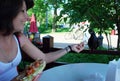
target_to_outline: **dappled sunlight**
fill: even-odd
[[[48,34],[43,34],[39,35],[41,36],[41,40],[44,36],[49,35],[53,37],[54,37],[54,47],[61,48],[63,48],[71,44],[74,44],[79,43],[85,40],[77,40],[73,39],[67,40],[64,38],[65,33],[52,33]],[[111,35],[111,46],[109,47],[116,48],[117,44],[117,40],[118,36],[116,35]],[[105,35],[102,36],[104,36],[103,43],[103,47],[107,48],[108,46],[108,45]],[[86,41],[85,44],[85,48],[88,49],[88,46]]]

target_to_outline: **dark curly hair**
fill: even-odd
[[[14,29],[13,24],[13,20],[18,14],[21,8],[22,8],[23,2],[24,1],[26,2],[27,9],[31,8],[33,5],[33,0],[5,0],[0,0],[0,11],[1,9],[0,14],[0,33],[5,36],[10,35],[13,31]]]

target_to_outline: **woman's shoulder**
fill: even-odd
[[[15,33],[15,35],[19,41],[19,42],[22,48],[28,41],[29,41],[27,37],[22,33]]]

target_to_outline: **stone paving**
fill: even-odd
[[[64,37],[64,35],[67,33],[51,33],[49,34],[40,34],[40,36],[41,40],[42,40],[44,36],[50,35],[50,36],[54,37],[54,47],[60,48],[64,48],[69,45],[72,44],[76,44],[81,42],[84,40],[78,40],[72,39],[66,40]],[[117,40],[118,36],[116,35],[110,35],[111,39],[111,46],[112,48],[116,48],[117,46]],[[107,44],[108,46],[107,41],[105,35],[103,35],[104,39],[103,40],[103,45],[106,49],[108,47]],[[85,47],[87,50],[88,46],[87,43],[85,41]],[[88,40],[88,38],[85,39]]]

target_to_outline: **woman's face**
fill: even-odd
[[[14,28],[14,32],[19,32],[24,30],[24,25],[25,23],[28,19],[29,18],[26,10],[26,6],[25,1],[23,1],[23,5],[17,16],[14,18],[13,23]]]

